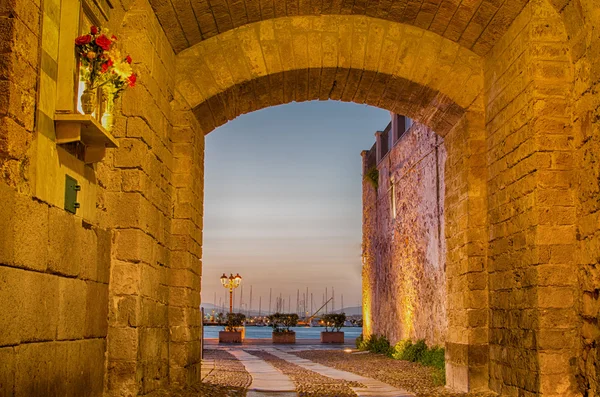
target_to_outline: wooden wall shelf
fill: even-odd
[[[83,160],[87,163],[93,163],[101,161],[104,156],[106,148],[119,148],[117,140],[91,115],[84,115],[76,113],[55,113],[55,120],[56,143],[60,145],[69,143],[80,142],[85,145],[85,157]]]

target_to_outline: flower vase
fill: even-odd
[[[106,105],[105,110],[101,119],[102,126],[108,131],[112,130],[114,123],[114,100],[113,96],[109,94],[106,99]]]
[[[85,88],[81,96],[81,106],[84,114],[89,115],[95,111],[96,107],[96,94],[95,90],[91,89],[89,85],[86,84]]]

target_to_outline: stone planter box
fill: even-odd
[[[242,343],[243,337],[243,332],[241,331],[220,331],[219,334],[219,343]]]
[[[330,343],[343,344],[344,342],[344,332],[321,332],[321,343]]]
[[[273,332],[272,335],[272,339],[274,344],[294,344],[296,341],[296,336],[295,332],[291,331],[293,332],[279,332],[277,333]]]

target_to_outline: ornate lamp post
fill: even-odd
[[[239,274],[239,273],[235,275],[234,277],[232,273],[228,278],[224,273],[220,279],[223,286],[224,287],[229,289],[230,297],[230,308],[229,312],[232,313],[233,311],[233,289],[237,288],[241,283],[242,278]]]

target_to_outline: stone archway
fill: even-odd
[[[109,22],[143,74],[138,89],[125,95],[114,133],[122,146],[93,168],[66,153],[53,142],[58,81],[65,70],[56,68],[74,61],[71,47],[60,51],[56,38],[64,35],[70,43],[77,27],[66,24],[81,9],[80,1],[61,2],[62,19],[49,1],[40,6],[24,0],[9,3],[0,17],[3,48],[0,78],[0,162],[3,202],[0,255],[0,292],[5,300],[18,302],[3,309],[0,318],[12,323],[0,337],[0,380],[22,395],[48,394],[61,376],[70,380],[66,394],[144,394],[166,385],[192,383],[199,378],[198,305],[202,254],[202,195],[204,134],[241,113],[288,101],[328,98],[372,104],[412,116],[444,134],[449,147],[448,170],[449,263],[449,385],[460,389],[487,387],[505,394],[578,395],[577,382],[589,394],[599,393],[598,250],[600,239],[598,220],[600,129],[598,35],[594,25],[600,16],[595,0],[533,1],[482,2],[477,6],[445,0],[437,3],[386,1],[324,2],[259,0],[195,2],[116,1]],[[61,208],[65,173],[76,174],[82,182],[82,213],[74,217]],[[81,359],[77,364],[46,361],[53,354]],[[26,375],[30,367],[41,371],[33,382]],[[72,93],[59,92],[63,102],[72,102]],[[101,364],[106,351],[106,368]]]
[[[482,110],[483,86],[482,58],[456,43],[420,28],[362,16],[327,16],[288,17],[248,24],[199,43],[177,54],[177,90],[187,107],[193,111],[204,134],[242,114],[267,107],[295,101],[334,99],[372,105],[409,116],[428,125],[445,139],[448,150],[448,164],[446,178],[448,206],[446,213],[448,231],[453,237],[448,240],[449,261],[447,276],[449,285],[466,285],[466,275],[459,270],[469,262],[485,263],[484,252],[469,247],[485,245],[486,207],[485,164],[481,161],[485,144],[485,122]],[[448,369],[450,386],[462,390],[487,389],[488,377],[487,366],[488,358],[487,321],[469,325],[464,319],[475,310],[485,315],[487,311],[487,289],[465,287],[449,295]],[[471,271],[485,277],[485,266]]]
[[[195,45],[177,55],[177,89],[196,114],[205,133],[241,114],[265,107],[288,102],[321,99],[335,99],[384,107],[427,122],[442,133],[447,132],[466,110],[474,107],[483,87],[482,61],[479,56],[455,43],[423,29],[362,16],[288,17],[246,25]]]

